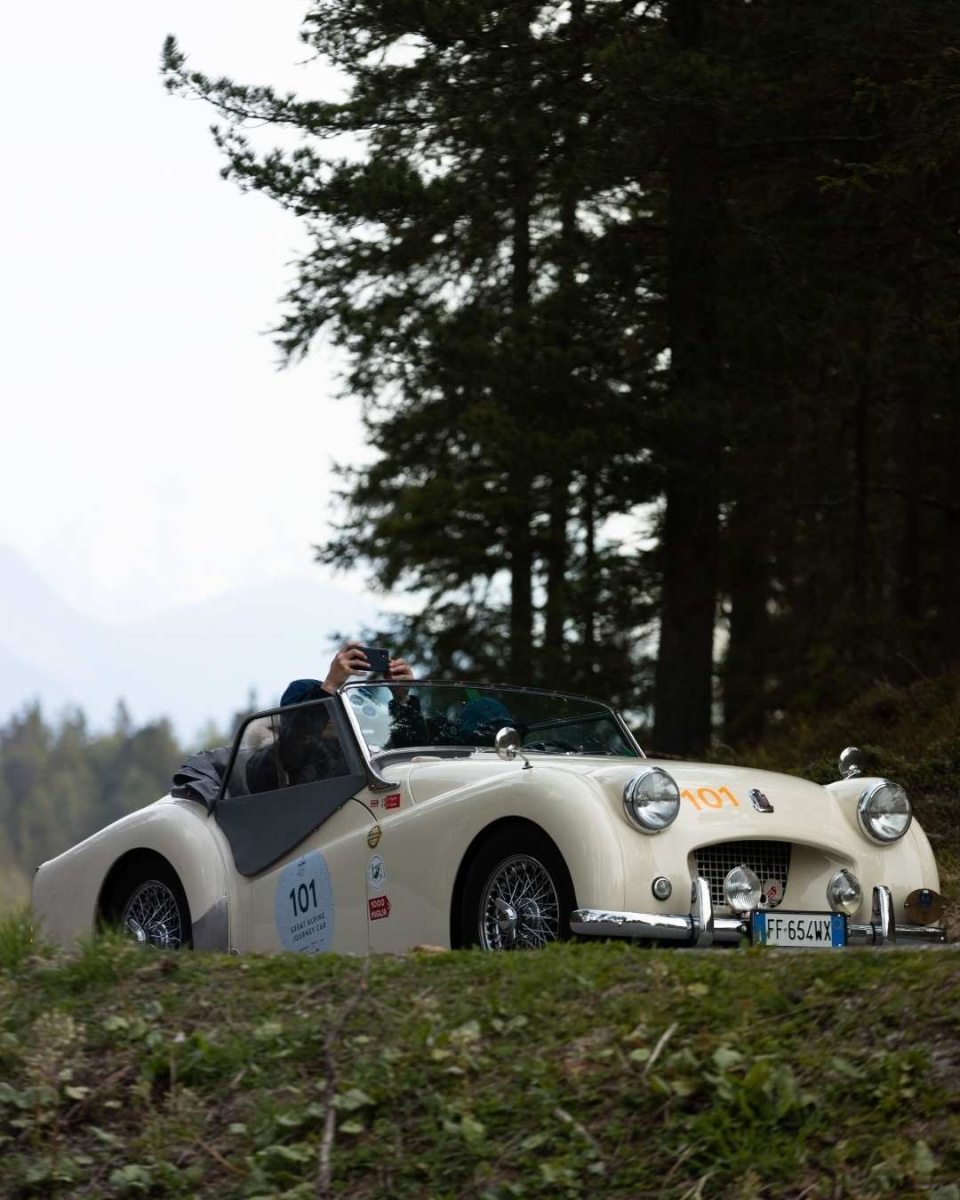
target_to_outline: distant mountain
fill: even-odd
[[[137,723],[167,715],[182,738],[190,738],[210,718],[222,725],[232,713],[245,706],[252,689],[263,707],[273,704],[290,678],[324,675],[334,648],[331,637],[336,630],[351,633],[377,621],[377,604],[313,578],[284,579],[232,591],[209,601],[174,610],[123,626],[113,627],[84,616],[67,606],[14,551],[0,547],[0,721],[35,697],[49,716],[71,703],[82,708],[95,729],[108,725],[121,697]]]

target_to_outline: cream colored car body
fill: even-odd
[[[722,843],[762,840],[792,843],[793,850],[783,907],[792,911],[827,912],[827,881],[841,866],[851,869],[863,885],[863,906],[849,919],[870,925],[873,888],[887,888],[896,912],[916,888],[939,890],[939,874],[928,840],[915,820],[902,840],[886,846],[871,841],[858,826],[857,800],[872,780],[848,779],[823,787],[795,777],[714,764],[540,753],[529,755],[530,767],[482,749],[463,757],[433,757],[427,747],[371,760],[362,744],[369,782],[312,833],[266,869],[247,877],[237,871],[229,843],[215,817],[198,801],[168,797],[122,819],[37,870],[33,906],[47,936],[68,943],[93,932],[101,916],[111,881],[128,856],[149,851],[167,861],[181,880],[189,908],[195,948],[241,952],[298,949],[354,953],[403,951],[419,944],[449,946],[458,942],[460,887],[473,853],[503,825],[535,827],[552,841],[568,869],[579,911],[623,915],[692,914],[691,886],[697,875],[696,851]],[[645,835],[625,815],[622,791],[636,771],[659,765],[675,778],[683,796],[677,821],[659,834]],[[322,923],[305,929],[296,903],[314,877],[321,892]],[[671,897],[657,901],[650,887],[657,876],[670,881]],[[766,796],[773,811],[758,811],[750,797],[754,788]]]

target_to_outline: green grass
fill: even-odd
[[[23,921],[4,925],[0,941],[0,1195],[315,1196],[385,1197],[728,1196],[921,1196],[960,1200],[960,978],[954,951],[798,953],[739,950],[698,953],[644,951],[620,944],[559,946],[537,955],[424,954],[380,958],[167,956],[105,938],[71,957],[32,943]]]
[[[37,942],[25,912],[0,922],[0,1196],[455,1197],[500,1200],[510,1197],[810,1198],[885,1197],[960,1200],[960,976],[958,950],[799,953],[756,950],[650,951],[619,944],[558,946],[536,955],[424,954],[378,958],[168,956],[105,936],[68,955]],[[960,814],[954,782],[960,775],[956,688],[942,681],[897,694],[881,687],[849,714],[771,742],[744,760],[825,780],[836,778],[835,754],[852,741],[867,750],[871,770],[904,783],[937,854],[954,939],[960,935]]]

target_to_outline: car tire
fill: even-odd
[[[537,949],[551,942],[570,938],[569,918],[576,905],[573,887],[567,867],[556,847],[542,832],[528,826],[508,826],[494,833],[480,847],[469,867],[464,881],[460,919],[460,944],[465,947],[477,946],[488,951]]]
[[[160,949],[186,949],[192,947],[192,925],[186,895],[176,872],[158,855],[133,860],[122,872],[111,891],[113,897],[107,916],[111,924],[144,946]]]

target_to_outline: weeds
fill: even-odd
[[[444,1197],[717,1196],[933,1196],[948,1200],[960,1171],[960,1034],[953,952],[705,955],[633,951],[623,945],[558,947],[539,955],[485,956],[475,953],[371,959],[233,959],[187,954],[173,961],[110,942],[70,957],[30,948],[0,978],[0,1193],[12,1196],[258,1196]]]

